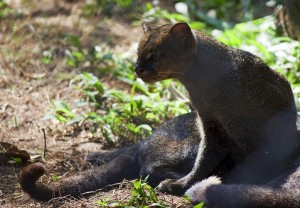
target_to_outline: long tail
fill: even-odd
[[[205,207],[235,208],[241,208],[239,207],[248,208],[300,208],[300,188],[290,189],[282,189],[284,188],[277,189],[260,186],[248,185],[232,185],[220,184],[220,180],[215,177],[211,177],[198,183],[191,187],[186,193],[191,199],[194,204],[201,202],[204,202]]]
[[[57,197],[66,196],[81,197],[83,193],[96,190],[104,187],[109,184],[117,183],[123,180],[124,178],[129,179],[137,178],[139,175],[139,169],[137,160],[135,154],[137,150],[137,146],[134,146],[125,153],[115,158],[110,162],[102,165],[102,166],[83,172],[68,179],[64,180],[58,184],[42,184],[36,181],[46,172],[44,166],[40,163],[35,163],[28,166],[23,169],[20,174],[19,178],[19,182],[23,190],[36,200],[41,201],[48,201],[53,198]]]

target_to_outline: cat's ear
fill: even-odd
[[[145,33],[151,30],[151,28],[150,24],[146,22],[142,22],[142,26],[144,33]]]
[[[192,33],[191,29],[187,23],[176,23],[176,24],[172,26],[169,32],[171,33],[169,34],[180,36],[187,36],[192,35]]]
[[[187,23],[178,23],[174,25],[173,25],[169,31],[169,35],[170,34],[172,38],[177,39],[179,43],[183,43],[183,45],[186,49],[187,48],[192,51],[196,51],[196,43],[195,38],[193,34],[191,29]]]

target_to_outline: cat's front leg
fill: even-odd
[[[192,170],[189,174],[184,177],[180,179],[167,179],[161,182],[158,187],[158,191],[169,193],[176,195],[182,195],[190,187],[196,182],[208,177],[210,173],[212,173],[222,160],[224,159],[228,152],[228,145],[224,142],[227,142],[222,133],[221,135],[219,130],[210,125],[207,128],[206,134],[207,136],[202,139],[200,143],[198,152],[194,166]]]

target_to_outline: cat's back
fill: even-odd
[[[234,68],[234,73],[236,74],[239,85],[240,91],[245,95],[250,97],[255,100],[258,99],[263,99],[274,104],[282,105],[282,107],[294,104],[294,99],[293,95],[292,90],[289,83],[286,78],[285,78],[274,70],[269,67],[264,61],[255,55],[249,52],[238,49],[231,49],[230,51],[233,62]]]

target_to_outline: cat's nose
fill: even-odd
[[[139,64],[135,64],[134,69],[136,73],[141,74],[144,70],[141,68]]]

